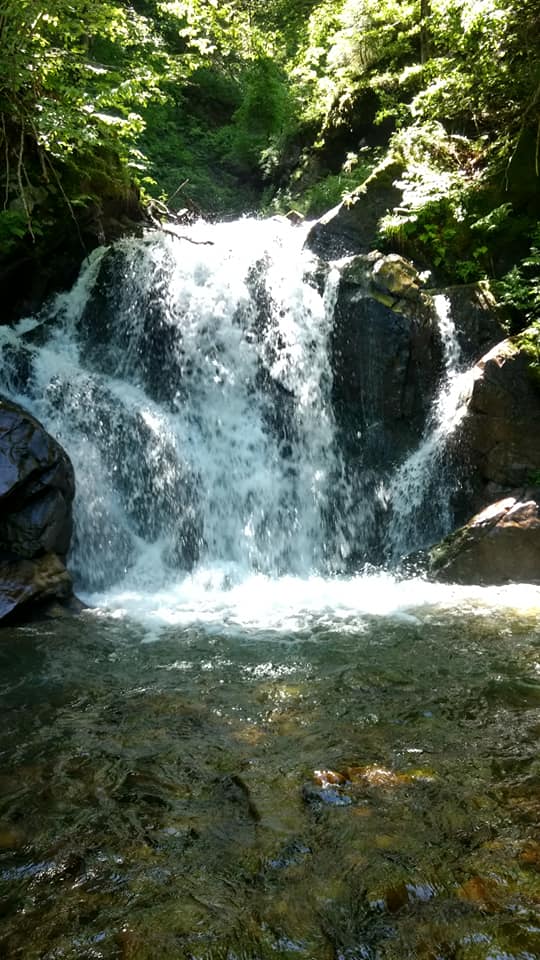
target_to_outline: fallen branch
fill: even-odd
[[[207,240],[205,241],[199,241],[185,235],[181,235],[177,233],[173,230],[165,226],[160,224],[156,224],[156,229],[159,229],[168,234],[180,240],[185,240],[192,244],[197,245],[214,245],[214,241]]]

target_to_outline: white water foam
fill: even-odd
[[[127,586],[102,594],[84,597],[95,609],[91,613],[119,619],[132,619],[146,626],[149,640],[158,636],[163,628],[196,625],[220,634],[244,633],[270,639],[278,635],[292,640],[295,634],[306,630],[317,633],[336,630],[361,634],[366,631],[370,618],[387,617],[412,627],[437,616],[452,616],[496,617],[500,614],[517,613],[540,633],[540,588],[534,585],[516,584],[499,587],[463,586],[429,582],[421,578],[398,579],[388,573],[381,572],[345,578],[283,576],[277,579],[260,574],[250,575],[220,566],[200,569],[179,583],[174,583],[155,592]]]

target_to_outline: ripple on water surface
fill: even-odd
[[[0,953],[9,960],[211,958],[438,958],[524,960],[540,955],[538,920],[540,855],[537,740],[540,729],[540,606],[538,589],[524,587],[489,590],[444,587],[377,576],[340,581],[253,578],[246,583],[209,571],[175,588],[102,596],[100,609],[74,621],[2,632],[0,684],[4,717],[0,737]]]

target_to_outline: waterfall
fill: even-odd
[[[248,218],[234,223],[206,224],[149,232],[141,239],[129,238],[92,253],[71,292],[60,295],[36,317],[0,331],[0,370],[4,391],[33,412],[68,451],[76,471],[75,531],[70,563],[79,590],[88,594],[118,585],[125,591],[158,591],[202,570],[231,586],[253,575],[307,577],[347,572],[348,556],[360,556],[364,529],[392,564],[409,551],[449,531],[453,480],[442,450],[465,412],[465,396],[454,329],[444,297],[436,300],[439,326],[445,353],[445,379],[420,446],[388,476],[387,467],[367,484],[352,479],[342,453],[332,405],[331,337],[340,277],[337,265],[322,263],[304,248],[307,227],[294,227],[281,217],[263,221]],[[382,515],[384,530],[374,530]]]
[[[201,562],[277,575],[286,571],[299,574],[322,568],[333,550],[327,503],[333,480],[340,473],[329,394],[331,383],[327,345],[337,287],[338,271],[324,268],[303,247],[306,232],[276,218],[210,226],[200,223],[177,234],[153,232],[141,240],[127,239],[90,257],[72,291],[59,297],[39,319],[3,333],[2,378],[12,396],[29,406],[68,450],[76,470],[75,534],[71,565],[84,589],[95,590],[126,577],[134,583],[160,584]]]
[[[444,295],[436,295],[434,302],[439,331],[443,348],[444,376],[420,445],[401,463],[384,483],[382,495],[390,515],[390,521],[385,537],[386,556],[394,564],[412,551],[429,545],[450,531],[452,524],[453,512],[452,501],[456,488],[455,468],[448,456],[448,442],[465,416],[473,382],[472,370],[463,370],[461,355],[455,324],[451,315],[449,302]]]

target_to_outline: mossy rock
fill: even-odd
[[[528,366],[528,371],[533,383],[540,391],[540,321],[535,321],[512,340],[515,345],[526,358]]]
[[[540,487],[516,491],[509,496],[491,505],[472,518],[469,522],[429,550],[429,568],[436,579],[457,583],[496,585],[512,582],[540,583]]]
[[[366,253],[373,250],[377,242],[380,220],[401,202],[402,192],[396,185],[403,173],[403,164],[388,155],[360,187],[354,191],[343,201],[314,224],[307,238],[307,246],[319,255],[330,259],[347,254]]]

